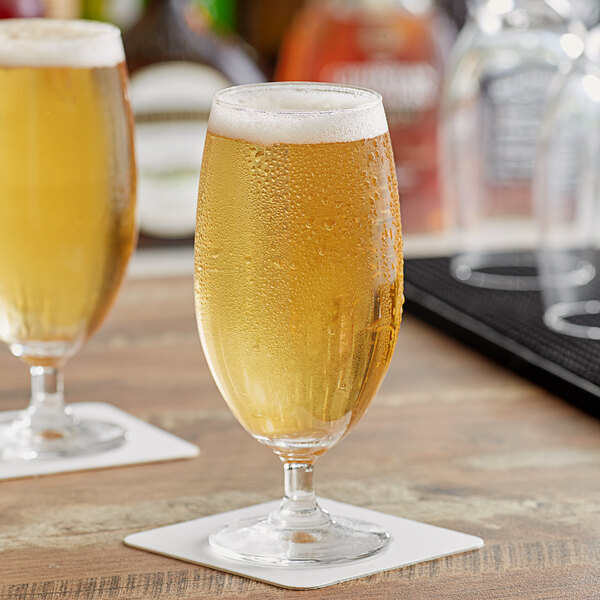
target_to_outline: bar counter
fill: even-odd
[[[402,600],[578,600],[600,598],[600,422],[470,350],[408,314],[405,318],[390,372],[365,417],[350,435],[317,462],[315,475],[318,495],[480,536],[487,543],[483,549],[364,578],[319,590],[295,592],[126,547],[121,541],[128,534],[278,498],[282,493],[282,470],[279,460],[242,430],[219,395],[203,356],[194,320],[191,275],[128,279],[105,325],[67,365],[65,372],[66,401],[105,401],[200,446],[202,455],[194,459],[0,482],[0,600],[216,599],[223,598],[262,600],[281,598]],[[22,408],[26,404],[29,386],[27,368],[3,348],[0,352],[0,410]]]

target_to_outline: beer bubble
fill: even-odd
[[[373,92],[329,84],[303,84],[301,88],[292,82],[280,82],[275,84],[240,86],[226,89],[216,94],[209,121],[209,130],[219,135],[264,144],[311,144],[355,141],[377,137],[387,131],[387,123],[380,96]],[[288,151],[286,147],[274,148],[274,152],[282,154]]]
[[[390,261],[397,265],[400,259],[380,224],[397,227],[397,217],[387,217],[388,204],[397,202],[397,191],[378,186],[382,199],[376,203],[372,183],[375,166],[379,183],[384,183],[394,164],[382,161],[368,162],[378,142],[367,139],[355,142],[307,147],[292,143],[284,148],[265,146],[263,161],[255,163],[256,140],[222,137],[210,132],[219,158],[225,158],[221,171],[212,175],[217,181],[206,187],[212,194],[199,215],[199,227],[209,208],[214,231],[203,237],[201,257],[210,267],[196,275],[201,281],[197,293],[205,299],[200,325],[207,354],[212,357],[217,379],[228,394],[240,420],[252,433],[268,439],[285,438],[291,430],[322,441],[331,434],[336,439],[365,408],[386,367],[386,346],[393,346],[396,339],[384,332],[378,336],[377,328],[391,321],[398,290],[381,284],[396,279],[390,276]],[[218,261],[209,257],[213,240],[218,240],[224,252]],[[254,175],[242,160],[247,148],[251,152],[256,170]],[[270,123],[273,136],[282,132],[278,124]],[[374,308],[374,295],[378,296],[379,309]],[[367,394],[359,393],[366,381]],[[246,169],[243,181],[238,174]]]

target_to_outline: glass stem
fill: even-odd
[[[62,371],[55,367],[35,366],[30,367],[31,385],[31,407],[37,410],[61,410],[64,405],[64,393],[63,376]]]
[[[64,397],[63,376],[62,372],[58,367],[46,366],[31,366],[30,370],[31,382],[31,399],[30,404],[26,413],[32,430],[55,432],[56,435],[64,435],[67,429],[75,424],[74,420],[65,404]]]
[[[284,462],[284,497],[278,509],[270,515],[270,521],[282,527],[294,529],[307,529],[325,526],[331,522],[330,516],[317,505],[313,481],[314,468],[312,463],[300,463]]]

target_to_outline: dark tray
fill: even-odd
[[[449,274],[449,258],[406,259],[405,264],[405,291],[407,312],[418,316],[470,346],[549,390],[594,416],[600,418],[600,341],[578,339],[552,332],[542,323],[542,306],[539,292],[508,292],[479,289],[455,281]]]

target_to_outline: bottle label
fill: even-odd
[[[371,62],[366,61],[360,62],[336,63],[328,65],[323,71],[321,79],[325,81],[334,81],[340,83],[359,86],[377,90],[382,94],[387,112],[397,120],[407,122],[414,122],[417,113],[435,108],[438,100],[440,84],[440,76],[432,64],[425,62],[399,61]]]
[[[193,235],[194,230],[200,168],[210,108],[214,93],[231,84],[224,76],[209,66],[187,62],[167,62],[153,65],[139,70],[132,76],[130,89],[132,106],[135,117],[135,136],[138,173],[138,211],[140,231],[156,237],[179,238]]]
[[[555,73],[555,69],[536,66],[535,68],[520,68],[497,77],[489,77],[481,81],[483,118],[484,128],[482,134],[486,157],[484,172],[487,184],[497,186],[508,186],[521,185],[532,178],[535,164],[536,150],[547,90]]]

